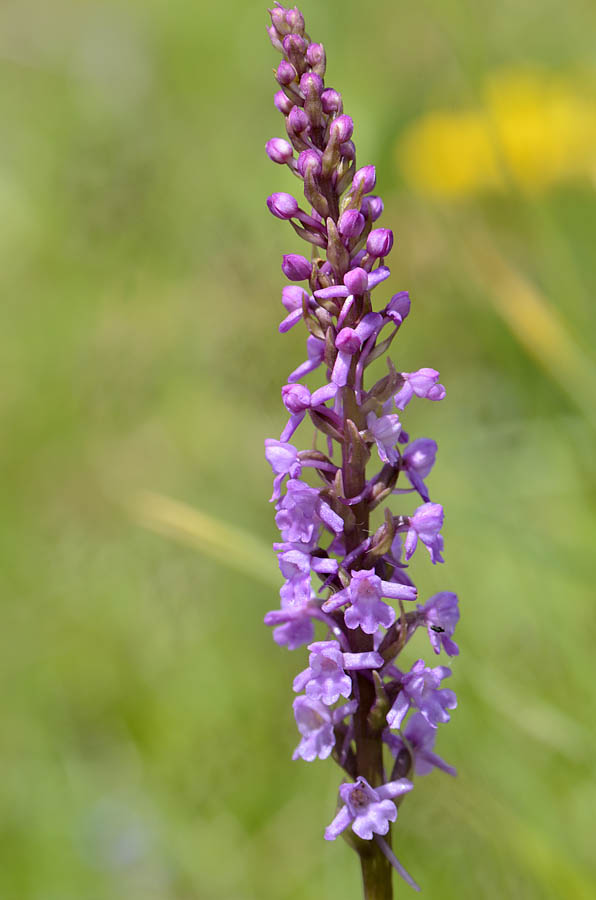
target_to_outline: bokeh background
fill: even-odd
[[[305,656],[275,647],[261,617],[275,605],[279,580],[269,546],[275,536],[262,441],[282,429],[279,385],[304,355],[302,334],[278,335],[281,253],[301,250],[289,227],[266,214],[265,195],[295,187],[289,173],[267,162],[263,144],[283,128],[272,102],[274,53],[265,35],[266,9],[256,2],[190,3],[185,0],[3,0],[0,10],[0,217],[2,481],[1,560],[0,896],[5,900],[343,900],[360,897],[358,860],[344,843],[325,844],[322,831],[333,815],[339,772],[332,763],[291,762],[295,743],[291,683]],[[596,895],[594,844],[595,773],[594,602],[596,371],[596,68],[593,58],[596,6],[582,0],[424,0],[418,4],[380,0],[368,11],[354,0],[304,2],[309,32],[328,48],[328,83],[340,89],[355,124],[360,165],[375,161],[388,224],[396,231],[392,287],[411,290],[414,308],[396,348],[399,369],[435,366],[448,390],[443,404],[411,404],[407,429],[440,442],[431,495],[446,505],[446,566],[431,567],[421,555],[416,573],[424,590],[455,589],[461,596],[460,657],[452,663],[461,706],[441,732],[437,749],[461,773],[454,781],[439,773],[420,780],[400,811],[397,851],[430,900],[497,898],[588,900]]]

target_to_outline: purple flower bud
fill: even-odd
[[[349,354],[353,354],[359,350],[361,346],[361,340],[355,330],[349,327],[346,327],[341,330],[337,336],[335,343],[336,348],[341,351]]]
[[[368,275],[366,271],[360,267],[356,267],[345,274],[344,279],[344,283],[350,294],[358,296],[364,293],[368,287]]]
[[[348,241],[359,236],[363,231],[365,224],[365,218],[361,213],[354,209],[350,209],[343,212],[338,222],[338,230],[340,235]]]
[[[309,168],[315,178],[321,174],[322,168],[322,160],[321,155],[316,149],[308,149],[301,152],[298,157],[297,164],[298,171],[303,178],[306,177],[306,173]]]
[[[281,388],[282,400],[286,408],[290,413],[295,414],[299,413],[309,408],[311,399],[310,391],[304,386],[300,384],[286,384]]]
[[[308,116],[302,108],[298,106],[293,106],[288,116],[288,127],[296,134],[300,134],[308,128],[309,124]]]
[[[306,72],[301,76],[300,83],[300,90],[305,98],[314,93],[317,97],[320,96],[323,90],[324,86],[322,78],[314,72]]]
[[[277,192],[268,197],[267,204],[269,211],[278,218],[283,219],[289,219],[296,216],[298,211],[298,204],[296,200],[292,195],[281,192]]]
[[[308,259],[301,255],[297,254],[288,254],[283,256],[282,267],[282,271],[287,278],[292,281],[301,281],[309,279],[312,271],[312,266]]]
[[[322,107],[324,112],[327,114],[341,113],[343,106],[341,94],[333,89],[329,88],[324,90],[321,96]]]
[[[340,154],[344,159],[351,160],[355,160],[356,156],[356,150],[354,142],[349,139],[340,145]]]
[[[271,138],[266,145],[266,150],[267,154],[272,161],[281,164],[287,164],[293,157],[293,148],[289,142],[280,138]]]
[[[310,66],[321,75],[324,74],[326,63],[326,56],[324,48],[322,44],[312,43],[307,47],[306,60]]]
[[[384,205],[381,197],[372,195],[371,196],[363,198],[361,206],[361,212],[373,222],[377,221],[383,213]]]
[[[305,55],[307,46],[304,38],[298,34],[287,34],[282,41],[283,48],[287,55],[291,57],[302,57]]]
[[[290,112],[294,106],[294,102],[289,98],[286,95],[283,91],[278,91],[274,96],[274,103],[276,107],[282,114],[287,116]]]
[[[390,251],[393,245],[393,233],[390,229],[384,228],[379,228],[370,232],[367,241],[366,247],[369,254],[374,257],[385,257]]]
[[[288,312],[292,312],[299,309],[302,309],[303,300],[309,298],[305,290],[297,285],[287,285],[282,290],[282,303]]]
[[[305,27],[305,23],[303,15],[298,8],[294,7],[295,8],[286,10],[285,14],[285,18],[287,25],[291,32],[298,35],[304,34]]]
[[[292,83],[297,78],[297,74],[296,70],[292,64],[286,60],[281,60],[276,71],[276,79],[280,85],[284,85],[286,86]]]
[[[375,188],[376,180],[376,173],[375,166],[371,165],[367,165],[359,169],[355,174],[352,181],[351,191],[354,192],[359,191],[362,193],[368,193]]]
[[[287,11],[281,6],[277,6],[269,11],[273,25],[280,35],[284,35],[289,33],[292,30],[287,21],[286,18]]]
[[[353,131],[353,121],[351,117],[344,114],[345,115],[340,115],[331,122],[330,129],[330,134],[341,144],[347,141],[351,138]]]

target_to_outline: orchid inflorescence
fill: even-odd
[[[426,628],[433,652],[456,656],[459,650],[452,637],[459,615],[457,595],[442,591],[421,604],[407,565],[420,543],[428,550],[432,563],[443,562],[443,506],[431,500],[426,482],[435,461],[437,444],[429,438],[409,439],[400,416],[414,397],[438,401],[446,395],[434,368],[400,373],[386,357],[387,372],[369,388],[364,385],[368,366],[385,355],[410,311],[409,293],[398,291],[380,311],[373,311],[371,294],[391,275],[385,261],[393,246],[392,230],[374,226],[384,210],[381,198],[373,194],[376,178],[374,165],[357,168],[352,119],[344,113],[341,94],[324,84],[326,61],[323,45],[309,41],[301,11],[274,6],[268,36],[283,56],[274,74],[279,85],[274,104],[283,115],[288,139],[273,138],[265,145],[269,159],[288,168],[301,181],[307,208],[303,210],[291,193],[273,193],[266,202],[272,215],[288,221],[298,236],[312,246],[311,258],[293,253],[283,256],[282,271],[290,282],[281,293],[286,314],[278,329],[284,334],[302,320],[307,328],[307,359],[290,374],[280,393],[290,417],[278,440],[266,440],[266,456],[274,472],[273,497],[281,542],[274,544],[284,581],[280,608],[265,615],[277,643],[292,649],[308,644],[309,664],[294,680],[294,712],[301,739],[293,756],[307,761],[332,756],[349,778],[339,787],[340,808],[324,835],[328,841],[343,833],[361,856],[365,898],[391,898],[391,866],[417,888],[391,849],[390,823],[395,822],[401,797],[413,789],[412,774],[424,775],[436,768],[455,773],[433,750],[438,725],[449,720],[456,694],[440,685],[452,672],[445,666],[429,667],[421,658],[406,672],[395,661],[418,628]],[[326,449],[298,450],[291,441],[297,428],[308,416]],[[411,514],[375,513],[393,495],[421,500]],[[302,379],[322,368],[325,383],[311,392]],[[370,478],[365,470],[371,457],[379,457],[379,470]],[[318,488],[303,479],[309,468],[318,476]],[[315,640],[315,621],[326,628],[323,640]]]

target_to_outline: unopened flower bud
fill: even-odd
[[[311,43],[307,49],[306,56],[307,61],[314,71],[322,77],[324,75],[326,66],[326,56],[323,44]]]
[[[356,352],[360,349],[362,341],[355,330],[349,327],[344,327],[339,333],[335,341],[336,349],[351,354]]]
[[[308,128],[309,122],[307,115],[301,107],[294,106],[291,110],[288,116],[288,127],[296,134],[300,134]]]
[[[361,211],[366,217],[371,219],[372,222],[376,221],[382,214],[384,207],[383,200],[378,196],[371,195],[373,196],[366,197],[362,200]]]
[[[333,89],[330,88],[323,91],[321,99],[323,110],[326,114],[341,113],[343,106],[342,98],[340,93]]]
[[[282,290],[282,304],[289,313],[302,308],[303,300],[309,298],[304,289],[296,285],[287,285]]]
[[[293,157],[293,148],[289,142],[280,138],[271,138],[266,145],[266,150],[267,154],[272,161],[281,164],[287,164]]]
[[[302,36],[297,34],[287,34],[282,41],[283,49],[289,58],[295,61],[304,56],[306,52],[307,46],[306,42]]]
[[[344,278],[344,284],[351,294],[356,295],[360,295],[367,290],[368,282],[368,275],[366,271],[359,267],[357,267],[347,272]]]
[[[366,248],[369,254],[374,257],[385,257],[390,251],[393,245],[393,233],[390,229],[384,228],[379,228],[372,231],[369,235],[367,241]]]
[[[341,144],[339,149],[340,151],[340,155],[345,159],[351,160],[351,161],[355,160],[356,154],[356,150],[355,145],[353,141],[349,140]]]
[[[367,166],[360,168],[354,175],[351,189],[353,192],[358,191],[363,194],[368,193],[375,188],[376,180],[376,173],[375,166],[371,165],[367,165]]]
[[[298,384],[286,384],[281,388],[282,400],[287,410],[292,414],[296,414],[301,412],[309,407],[311,398],[309,390],[304,385]]]
[[[350,209],[341,214],[338,224],[338,230],[342,238],[349,240],[358,237],[363,231],[365,224],[365,218],[361,213],[354,209]]]
[[[286,95],[283,91],[278,91],[274,96],[274,103],[276,107],[282,114],[287,116],[291,111],[294,106],[294,102],[289,98]]]
[[[283,7],[279,6],[269,10],[269,11],[273,25],[280,35],[286,35],[292,30],[286,19],[286,11]]]
[[[297,75],[296,70],[292,64],[286,60],[281,60],[276,71],[276,79],[280,85],[289,85],[296,79]]]
[[[316,95],[318,97],[321,95],[324,85],[321,77],[314,72],[306,72],[301,76],[300,83],[300,90],[305,98],[312,94]]]
[[[345,114],[339,116],[332,121],[330,127],[330,136],[334,136],[338,143],[341,144],[351,139],[353,131],[353,121],[351,117]]]
[[[297,215],[298,211],[298,204],[295,198],[287,193],[279,192],[271,195],[267,200],[267,205],[271,213],[278,218],[283,219],[289,219]]]
[[[267,28],[267,32],[269,36],[271,42],[275,49],[282,53],[283,53],[283,46],[276,28],[272,25]]]
[[[282,267],[282,271],[290,281],[301,281],[306,280],[310,277],[312,269],[310,261],[303,256],[298,254],[288,254],[283,256]]]
[[[290,31],[298,35],[304,35],[305,23],[303,15],[299,9],[295,8],[286,10],[285,15],[285,19]]]
[[[306,176],[307,170],[310,170],[313,176],[316,177],[321,174],[322,164],[321,154],[317,151],[313,149],[307,149],[309,150],[302,151],[298,157],[297,164],[298,171],[303,178]]]

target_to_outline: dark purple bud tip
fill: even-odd
[[[306,57],[307,61],[312,67],[325,65],[326,59],[325,51],[323,45],[318,43],[311,43],[307,49]]]
[[[288,124],[290,128],[295,134],[299,134],[303,132],[308,128],[309,124],[308,116],[302,108],[298,106],[294,106],[291,110],[288,116]]]
[[[374,165],[369,165],[359,169],[354,175],[352,183],[352,191],[359,191],[362,193],[368,193],[375,188],[376,180],[376,171]]]
[[[335,90],[330,88],[323,91],[321,98],[323,111],[327,114],[341,113],[343,106],[341,94]]]
[[[287,278],[292,281],[301,281],[309,279],[311,274],[312,268],[310,261],[303,256],[298,254],[289,254],[283,256],[282,267],[282,271]]]
[[[366,247],[369,254],[374,257],[385,257],[390,251],[393,245],[393,233],[390,229],[382,228],[372,230],[368,237]]]
[[[271,138],[266,145],[266,150],[267,154],[272,161],[279,164],[287,164],[293,157],[293,148],[289,142],[280,138]]]
[[[347,272],[344,278],[344,284],[352,295],[361,295],[367,290],[368,282],[368,275],[366,271],[359,267],[357,267]]]
[[[362,232],[365,225],[365,218],[361,213],[354,209],[348,209],[340,217],[338,224],[338,230],[341,236],[349,240],[359,236]]]
[[[295,198],[291,194],[280,192],[271,195],[267,200],[267,205],[271,213],[278,218],[283,219],[290,219],[298,214],[298,204]]]
[[[353,133],[353,121],[351,117],[345,114],[339,116],[333,120],[330,126],[330,134],[333,135],[340,144],[350,140]]]
[[[309,149],[301,152],[298,157],[297,164],[298,171],[303,178],[306,176],[307,170],[310,170],[313,176],[317,177],[322,172],[322,161],[320,153],[313,149]]]
[[[361,211],[366,217],[370,217],[372,222],[376,221],[382,215],[384,207],[382,199],[378,196],[372,196],[364,198],[361,205]]]
[[[305,72],[300,79],[300,89],[304,97],[306,98],[313,94],[319,97],[323,91],[324,83],[320,76],[313,72]]]
[[[349,354],[353,354],[359,350],[361,346],[361,340],[355,330],[349,327],[346,327],[341,330],[337,336],[335,343],[336,348]]]
[[[304,56],[306,52],[307,46],[306,42],[302,36],[297,34],[287,34],[282,41],[283,48],[288,56]]]
[[[287,97],[283,91],[278,91],[274,96],[274,103],[276,107],[282,114],[286,116],[290,113],[294,106],[293,101]]]
[[[280,85],[289,85],[296,79],[297,75],[296,70],[292,64],[286,60],[282,60],[279,64],[276,73],[276,79]]]
[[[302,412],[310,406],[310,392],[306,387],[300,384],[286,384],[281,388],[282,400],[286,408],[290,413],[295,414]]]

